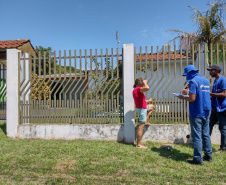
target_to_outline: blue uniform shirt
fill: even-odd
[[[210,84],[208,80],[197,73],[194,78],[190,81],[189,86],[189,93],[195,94],[196,95],[196,99],[194,102],[190,102],[189,105],[189,116],[192,117],[207,117],[209,114],[211,109],[210,90]]]
[[[225,78],[222,76],[220,76],[217,80],[216,78],[213,84],[212,92],[215,93],[220,93],[224,90],[226,90],[226,78]],[[226,110],[226,98],[217,98],[213,96],[212,95],[211,101],[212,99],[212,106],[216,107],[217,108],[217,112],[224,112],[222,111]]]

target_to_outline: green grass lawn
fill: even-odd
[[[213,162],[209,163],[205,162],[204,166],[193,166],[184,162],[188,158],[192,158],[193,148],[189,145],[181,145],[175,144],[173,150],[168,150],[160,147],[162,143],[146,142],[147,150],[137,149],[132,145],[128,145],[114,141],[96,141],[74,140],[70,141],[60,140],[18,139],[10,139],[5,136],[5,124],[0,124],[0,184],[79,184],[212,184],[226,184],[226,153],[220,154],[213,154]],[[215,152],[219,147],[215,144],[213,147]]]

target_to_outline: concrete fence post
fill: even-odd
[[[18,76],[19,78],[18,69],[18,54],[19,50],[15,49],[7,49],[7,108],[6,112],[7,116],[7,136],[9,137],[16,138],[17,136],[17,132],[19,121],[19,83]]]
[[[123,86],[124,104],[123,102],[124,108],[124,114],[123,112],[124,120],[124,142],[127,143],[134,143],[135,137],[135,127],[134,108],[134,102],[132,94],[134,82],[134,45],[132,44],[123,44]]]

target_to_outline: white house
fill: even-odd
[[[12,40],[0,41],[0,78],[1,82],[0,93],[1,114],[0,119],[6,119],[6,116],[5,111],[6,107],[4,105],[6,102],[6,94],[7,88],[6,90],[7,84],[7,79],[13,80],[13,81],[17,80],[18,82],[18,77],[14,74],[7,73],[7,65],[11,65],[15,67],[18,65],[18,51],[20,54],[21,52],[20,57],[28,57],[28,53],[32,53],[30,54],[33,55],[35,50],[28,39],[24,40],[16,39],[18,40]],[[28,75],[28,68],[27,70],[23,68],[23,62],[22,62],[20,67],[21,81],[21,83],[25,76],[23,75]],[[13,87],[8,87],[11,88]]]
[[[136,57],[136,78],[141,77],[148,80],[150,88],[147,94],[147,98],[153,97],[158,99],[163,99],[167,98],[168,99],[173,97],[173,93],[176,92],[177,93],[184,87],[186,78],[182,76],[183,71],[185,66],[192,64],[196,66],[196,68],[200,69],[200,74],[204,75],[204,76],[208,77],[206,67],[208,67],[204,57],[204,53],[200,53],[200,55],[193,58],[191,54],[185,55],[187,54],[184,52],[180,54],[178,51],[175,55],[174,52],[170,52],[170,54],[164,54],[164,58],[162,53],[156,54],[155,52],[153,55],[149,54],[145,55],[146,54],[138,55]]]

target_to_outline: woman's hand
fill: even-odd
[[[147,80],[143,80],[144,85],[147,84]]]
[[[147,80],[143,80],[143,84],[144,86],[140,89],[140,93],[141,91],[142,93],[148,91],[149,89],[149,87],[147,83]]]

